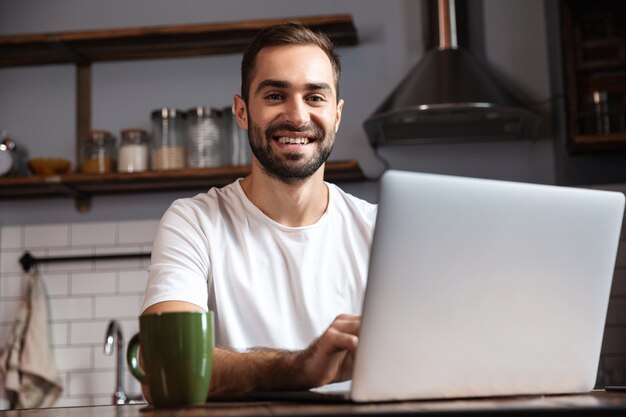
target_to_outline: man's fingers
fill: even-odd
[[[349,333],[340,331],[335,328],[331,326],[327,331],[325,335],[324,342],[326,342],[326,347],[328,351],[337,351],[341,350],[354,351],[358,344],[358,337],[354,334]]]
[[[352,378],[353,368],[354,356],[354,352],[347,352],[341,364],[341,367],[336,380],[337,382],[347,380]]]
[[[303,352],[307,363],[306,367],[311,374],[310,381],[306,385],[318,386],[333,382],[349,379],[352,371],[353,356],[359,341],[358,337],[360,326],[360,315],[342,314],[337,317],[324,333]]]
[[[322,337],[320,341],[324,347],[324,350],[328,352],[334,352],[342,350],[353,351],[355,350],[358,343],[358,336],[360,328],[360,315],[356,315],[342,314],[337,317],[330,326]]]
[[[344,333],[348,333],[352,335],[358,335],[360,328],[360,316],[354,316],[345,318],[341,316],[337,317],[330,327],[334,329]]]
[[[335,320],[359,320],[361,319],[361,315],[357,314],[349,314],[345,313],[337,316]]]

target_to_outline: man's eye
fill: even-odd
[[[309,96],[308,99],[309,101],[316,102],[321,102],[325,101],[324,97],[316,95],[312,96]]]
[[[283,96],[279,94],[275,93],[271,93],[273,94],[268,94],[266,97],[267,100],[274,101],[282,100],[283,98]]]

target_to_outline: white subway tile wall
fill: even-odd
[[[7,226],[2,229],[2,234],[0,234],[0,250],[9,249],[21,248],[23,239],[23,227],[19,226]]]
[[[24,246],[28,248],[50,248],[57,247],[64,248],[69,246],[69,232],[70,226],[67,224],[53,224],[49,225],[32,225],[24,227]]]
[[[37,269],[49,296],[51,345],[64,387],[63,395],[54,406],[73,406],[111,404],[116,382],[116,355],[106,356],[103,350],[106,330],[110,320],[115,319],[121,324],[125,343],[138,331],[138,317],[146,282],[149,259],[136,259],[67,262],[40,264]],[[38,257],[50,257],[125,253],[130,254],[150,252],[158,220],[31,225],[0,227],[0,348],[6,344],[19,306],[24,297],[26,279],[18,260],[26,250]],[[139,395],[141,391],[139,384],[125,368],[125,390],[128,395]]]

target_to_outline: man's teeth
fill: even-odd
[[[282,144],[304,144],[302,145],[308,144],[309,140],[310,139],[302,137],[296,138],[285,137],[281,137],[277,140]]]

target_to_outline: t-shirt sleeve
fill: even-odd
[[[151,263],[148,269],[148,278],[142,311],[154,304],[166,301],[182,301],[191,303],[199,306],[206,311],[208,307],[208,292],[210,264],[208,245],[206,236],[197,220],[198,214],[192,204],[184,200],[178,200],[171,205],[160,221],[152,248]]]

